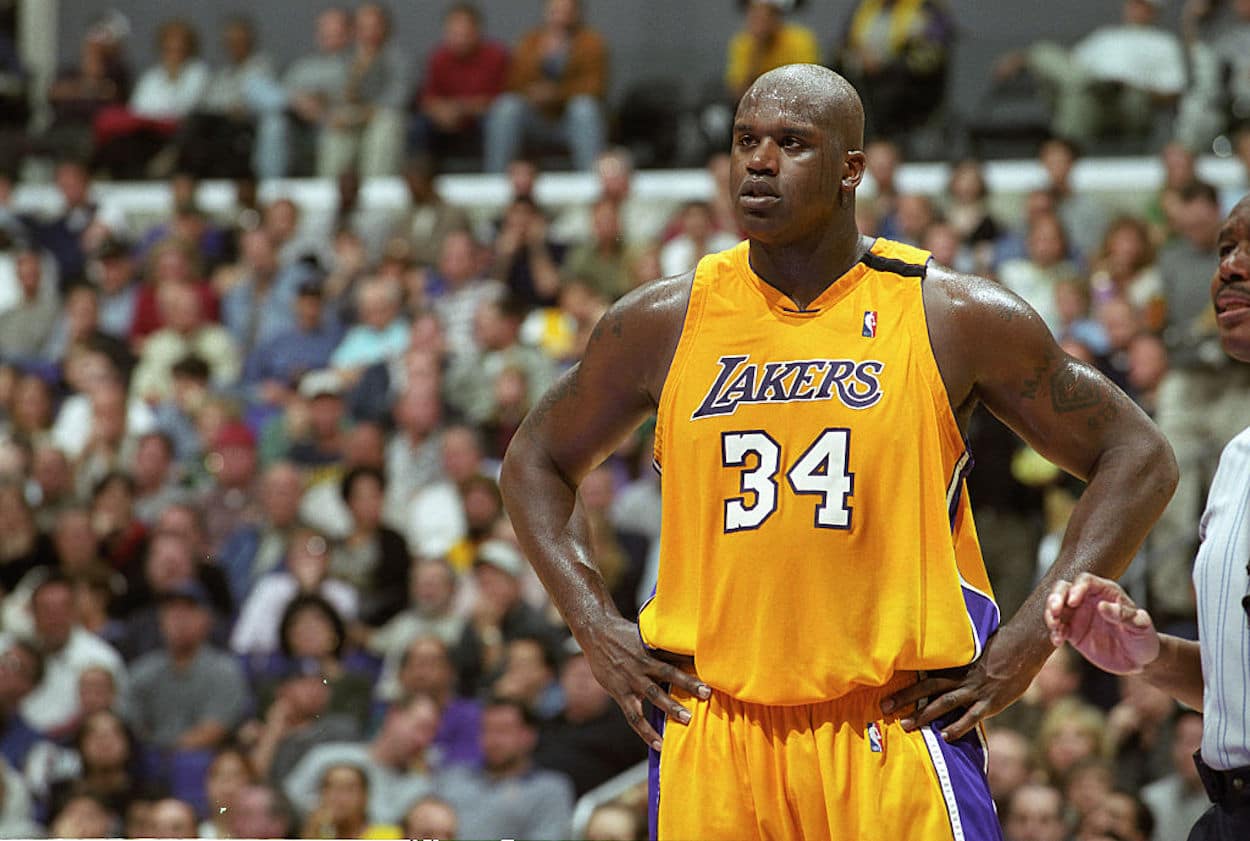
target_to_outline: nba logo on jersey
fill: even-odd
[[[877,310],[864,311],[862,329],[862,336],[868,338],[875,338],[877,331]]]
[[[880,728],[876,722],[871,722],[866,725],[866,732],[868,739],[871,752],[878,753],[882,753],[884,749],[883,738]],[[867,330],[867,325],[864,329]]]

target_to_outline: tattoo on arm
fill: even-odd
[[[1104,401],[1099,389],[1087,378],[1080,376],[1070,364],[1060,367],[1051,377],[1050,388],[1052,407],[1057,414],[1065,414],[1093,407]]]

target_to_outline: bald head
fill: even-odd
[[[856,90],[844,77],[825,67],[814,64],[789,64],[762,74],[745,93],[739,105],[739,113],[748,108],[759,107],[781,107],[832,131],[846,149],[861,149],[863,145],[864,115],[862,102]]]

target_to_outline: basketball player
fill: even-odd
[[[1000,839],[986,780],[979,722],[1021,695],[1051,649],[1040,615],[1052,579],[1088,570],[1116,576],[1125,566],[1171,494],[1176,467],[1164,439],[1130,401],[1094,371],[1060,352],[1039,316],[1002,287],[930,264],[924,251],[858,234],[854,195],[864,173],[862,105],[844,78],[815,65],[790,65],[761,76],[739,103],[733,134],[731,186],[747,243],[703,259],[693,273],[644,286],[614,306],[597,327],[580,365],[562,378],[528,417],[506,457],[502,486],[520,541],[603,683],[653,750],[653,798],[654,831],[662,838]],[[1047,584],[1002,628],[982,564],[963,481],[972,461],[962,432],[976,404],[983,403],[1050,459],[1089,482]],[[652,412],[657,412],[655,459],[663,478],[663,528],[658,586],[635,626],[618,616],[592,558],[585,517],[576,502],[577,484]],[[658,712],[654,726],[643,714],[644,699]]]
[[[1250,571],[1250,519],[1250,427],[1225,446],[1209,494],[1193,576],[1197,598],[1200,643],[1158,634],[1147,611],[1139,609],[1116,583],[1087,573],[1054,584],[1043,614],[1056,646],[1068,641],[1092,663],[1114,674],[1136,673],[1204,715],[1203,742],[1195,761],[1213,804],[1191,831],[1189,841],[1239,841],[1250,838],[1250,722],[1245,711],[1250,687]],[[1250,363],[1250,200],[1247,196],[1233,208],[1218,238],[1219,263],[1210,286],[1223,348],[1235,360]]]

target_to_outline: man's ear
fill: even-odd
[[[857,189],[862,181],[866,170],[866,156],[861,150],[850,150],[845,154],[841,183],[841,189],[849,191],[853,191]]]

